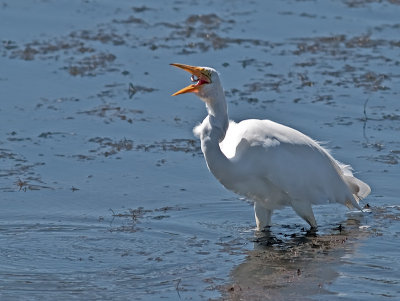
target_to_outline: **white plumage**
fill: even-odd
[[[258,230],[271,225],[271,219],[272,211],[286,206],[291,206],[297,214],[310,224],[313,229],[317,227],[312,208],[313,204],[339,203],[351,208],[360,208],[359,201],[370,193],[370,187],[366,184],[353,176],[350,166],[344,165],[335,160],[328,151],[311,138],[296,130],[269,120],[262,120],[250,119],[237,123],[228,120],[227,107],[225,98],[218,74],[214,69],[206,67],[197,67],[179,64],[171,64],[193,74],[196,78],[191,79],[197,83],[178,91],[174,95],[190,92],[196,93],[206,104],[208,115],[201,124],[194,128],[194,133],[201,139],[201,147],[209,169],[222,185],[231,190],[254,201],[255,215]]]

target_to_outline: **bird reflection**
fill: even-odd
[[[297,230],[292,226],[284,227],[285,232],[275,234],[267,228],[263,231],[256,231],[254,239],[254,249],[248,253],[246,260],[231,272],[233,283],[225,287],[224,295],[231,300],[305,300],[312,295],[330,294],[328,287],[338,276],[337,266],[345,263],[341,260],[345,255],[350,256],[357,247],[360,240],[367,236],[368,232],[360,230],[361,221],[356,218],[350,218],[338,225],[321,230],[317,233],[303,230]]]

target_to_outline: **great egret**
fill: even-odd
[[[201,124],[195,127],[193,131],[201,139],[201,148],[210,171],[219,181],[226,188],[254,201],[254,207],[257,229],[261,230],[271,225],[271,217],[273,210],[289,206],[310,225],[312,229],[316,229],[317,225],[312,209],[313,204],[339,203],[351,208],[361,209],[358,202],[370,193],[370,186],[353,176],[350,166],[342,164],[334,159],[328,151],[311,138],[294,129],[269,120],[248,119],[237,123],[228,120],[227,105],[223,89],[217,71],[208,67],[199,67],[174,63],[173,66],[180,68],[192,74],[191,79],[194,83],[176,92],[173,96],[193,91],[199,98],[205,102],[208,114]]]

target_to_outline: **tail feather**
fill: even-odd
[[[364,199],[366,197],[370,194],[371,190],[370,186],[362,181],[358,179],[353,176],[347,175],[343,175],[343,177],[346,183],[350,189],[352,193],[357,204],[355,207],[359,208],[358,204],[360,200]],[[353,205],[355,205],[354,202]]]

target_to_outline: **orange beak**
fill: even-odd
[[[210,73],[205,68],[201,67],[187,65],[183,64],[173,63],[174,64],[169,64],[176,67],[177,67],[186,71],[197,77],[198,80],[196,84],[192,84],[172,94],[172,96],[176,96],[177,95],[192,92],[198,92],[202,84],[211,83]]]

